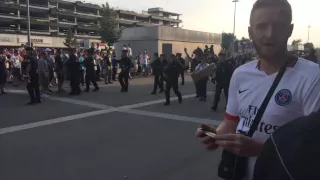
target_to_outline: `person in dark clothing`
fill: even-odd
[[[26,72],[27,72],[28,80],[27,88],[30,98],[30,102],[26,105],[38,104],[36,103],[41,103],[40,97],[39,82],[38,62],[38,61],[36,58],[32,48],[28,47],[27,46],[26,51],[27,54],[24,61],[27,63],[27,67]]]
[[[220,96],[222,91],[223,91],[227,102],[228,98],[229,85],[234,69],[233,65],[229,62],[226,59],[226,55],[224,52],[220,52],[218,56],[219,56],[219,61],[217,64],[217,66],[215,76],[213,79],[214,82],[216,82],[216,88],[213,105],[211,108],[213,111],[217,111],[218,104],[220,100]]]
[[[71,92],[68,94],[73,95],[78,95],[81,93],[80,84],[80,63],[77,58],[73,49],[70,49],[69,55],[69,59],[67,63],[68,68],[70,75],[70,80]]]
[[[86,80],[86,88],[85,92],[89,92],[90,86],[90,82],[92,82],[92,83],[95,88],[93,91],[98,91],[99,89],[99,88],[96,82],[94,66],[94,62],[93,55],[94,49],[92,48],[90,49],[85,51],[86,56],[84,61],[84,65],[86,69],[85,82]]]
[[[150,64],[153,69],[154,77],[154,86],[153,90],[151,94],[156,94],[157,92],[157,87],[161,88],[160,89],[159,93],[161,93],[165,90],[164,89],[163,72],[164,68],[168,63],[169,62],[165,59],[165,55],[163,54],[161,54],[159,58],[158,58]]]
[[[123,49],[122,52],[122,57],[119,62],[119,66],[121,69],[121,73],[120,71],[118,79],[120,84],[122,88],[121,87],[121,92],[128,92],[128,88],[129,82],[128,83],[129,77],[130,69],[132,66],[132,62],[130,58],[128,56],[128,51],[127,49]]]
[[[5,55],[1,55],[0,58],[0,95],[2,95],[6,94],[4,90],[4,89],[6,82],[7,77],[6,74],[6,67],[5,63],[7,62],[7,59]]]
[[[307,57],[305,58],[308,59],[310,61],[315,62],[313,63],[318,63],[318,62],[315,49],[311,48],[313,49],[310,49],[310,52],[309,52]]]
[[[181,77],[181,85],[184,85],[184,74],[186,65],[185,60],[186,59],[182,58],[182,54],[180,53],[176,53],[176,56],[178,60],[181,64],[182,65],[184,70],[182,71],[180,75]]]
[[[262,151],[258,157],[255,166],[253,180],[316,180],[320,179],[319,169],[320,151],[320,145],[319,141],[320,133],[320,111],[298,118],[282,126],[275,131],[265,143]]]
[[[173,88],[173,90],[178,97],[178,100],[181,105],[182,101],[182,96],[178,88],[178,82],[179,74],[184,70],[183,67],[177,59],[175,55],[173,53],[171,56],[171,62],[165,67],[164,72],[164,77],[166,81],[165,93],[166,101],[165,106],[170,105],[170,89]]]
[[[116,58],[116,54],[114,52],[112,55],[112,79],[113,81],[117,81],[116,78],[117,73],[118,69],[117,65],[118,67],[118,62]]]

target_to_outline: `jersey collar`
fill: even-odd
[[[298,60],[298,58],[294,57],[290,58],[289,62],[290,61],[287,65],[287,67],[294,68],[294,67],[296,64]],[[256,67],[256,69],[260,70],[260,66],[261,60],[258,60]]]

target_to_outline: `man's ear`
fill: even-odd
[[[291,24],[289,28],[288,37],[289,39],[291,36],[294,28],[294,24]]]
[[[249,25],[248,30],[249,39],[252,40],[252,27],[250,26]]]

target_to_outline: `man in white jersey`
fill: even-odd
[[[214,138],[207,136],[201,131],[197,131],[196,136],[199,137],[207,149],[213,150],[220,147],[231,153],[244,157],[248,157],[248,162],[245,180],[252,180],[253,170],[257,156],[259,155],[263,148],[264,143],[274,131],[281,126],[301,116],[308,115],[312,112],[318,110],[320,106],[320,74],[317,64],[298,58],[290,56],[287,51],[287,42],[293,30],[291,5],[285,0],[257,0],[252,9],[250,19],[250,26],[248,29],[249,34],[255,46],[258,55],[260,59],[246,64],[236,69],[231,79],[225,120],[216,128],[204,125],[202,126],[217,134]],[[286,70],[279,84],[273,94],[262,118],[252,138],[239,134],[240,131],[247,133],[258,111],[278,72],[287,63]]]

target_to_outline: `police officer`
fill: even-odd
[[[92,48],[85,51],[85,58],[84,63],[83,61],[86,71],[85,79],[86,83],[86,88],[85,92],[89,92],[90,88],[90,83],[91,81],[95,88],[93,91],[98,91],[99,89],[99,88],[96,82],[95,72],[94,65],[94,61],[93,56],[94,48]]]
[[[41,103],[40,97],[39,82],[38,62],[32,47],[27,47],[26,50],[26,54],[24,62],[26,63],[26,71],[28,78],[27,88],[30,98],[30,102],[26,105],[31,105],[39,103]]]
[[[128,88],[129,82],[128,84],[129,78],[130,69],[132,66],[132,62],[130,58],[128,56],[128,52],[127,48],[123,48],[122,53],[122,57],[119,62],[119,66],[121,69],[121,73],[120,71],[118,79],[120,84],[122,88],[121,87],[121,92],[128,92]]]
[[[224,52],[220,52],[218,55],[219,61],[217,64],[217,66],[214,80],[212,80],[216,82],[216,88],[213,105],[211,108],[214,111],[216,111],[218,106],[219,100],[220,102],[220,96],[223,89],[224,93],[227,103],[228,97],[228,93],[230,80],[234,70],[234,68],[232,64],[226,60],[226,55]]]
[[[178,100],[181,105],[182,101],[182,96],[178,89],[178,81],[179,75],[184,69],[183,67],[177,59],[175,55],[173,53],[171,56],[171,62],[165,67],[164,72],[164,77],[166,81],[165,93],[166,101],[165,106],[170,105],[170,89],[173,88],[173,90],[178,97]]]
[[[181,82],[182,80],[181,85],[184,85],[184,77],[185,63],[185,59],[182,58],[182,54],[180,53],[176,53],[176,56],[178,60],[181,64],[182,65],[184,70],[182,71],[180,75],[181,75]]]
[[[77,58],[73,49],[70,48],[69,51],[69,59],[67,63],[68,68],[70,76],[70,80],[71,92],[68,94],[71,95],[78,95],[81,93],[80,86],[80,63]]]
[[[160,89],[159,93],[162,93],[164,90],[163,74],[163,70],[164,68],[168,63],[169,62],[165,59],[165,55],[163,54],[161,54],[159,58],[158,58],[150,64],[153,69],[154,77],[154,86],[153,90],[151,94],[157,94],[157,87],[161,88]],[[158,56],[158,53],[157,54]]]

